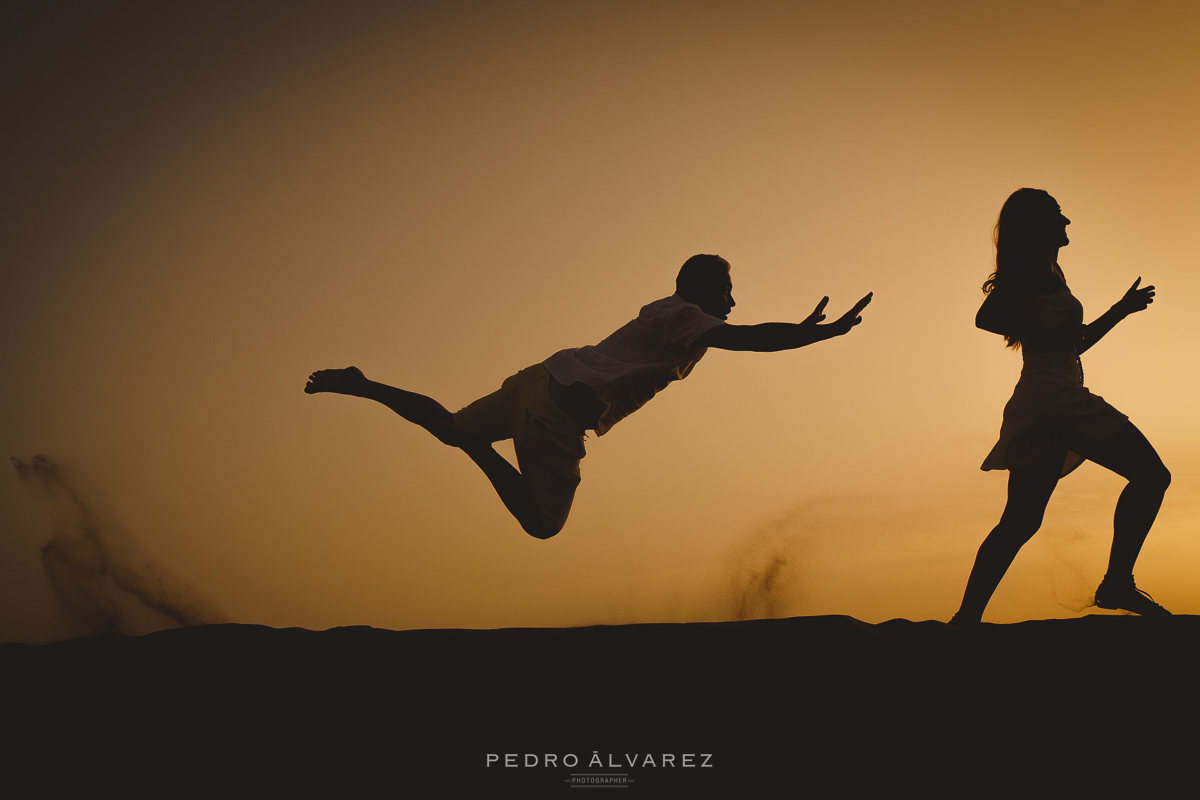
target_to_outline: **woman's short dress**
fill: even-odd
[[[1115,433],[1129,418],[1083,386],[1082,371],[1076,349],[1071,345],[1037,346],[1022,342],[1023,368],[1012,397],[1005,406],[999,439],[983,463],[982,470],[1007,469],[1035,464],[1055,452],[1067,451],[1061,475],[1065,475],[1084,461],[1090,448]],[[1057,293],[1034,297],[1030,320],[1036,327],[1054,328],[1065,323],[1082,323],[1083,306],[1067,289]]]

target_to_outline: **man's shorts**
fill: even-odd
[[[585,454],[584,443],[585,431],[568,413],[565,389],[553,379],[545,365],[537,364],[526,368],[505,380],[499,390],[475,401],[454,414],[455,421],[464,432],[480,436],[491,442],[513,439],[519,469],[541,510],[544,523],[557,532],[565,523],[581,478],[580,463]]]

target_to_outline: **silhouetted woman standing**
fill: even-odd
[[[1065,230],[1069,222],[1052,196],[1043,190],[1024,188],[1012,194],[1003,206],[995,230],[996,270],[983,286],[986,297],[976,317],[977,327],[1004,336],[1009,346],[1023,350],[1023,368],[1014,393],[1005,408],[999,440],[982,465],[982,470],[1009,469],[1008,499],[1000,521],[980,546],[961,605],[951,624],[978,623],[994,591],[1022,545],[1037,531],[1058,480],[1087,459],[1129,479],[1116,506],[1113,541],[1107,573],[1096,593],[1096,606],[1148,615],[1170,615],[1134,584],[1132,568],[1170,482],[1170,474],[1151,445],[1126,416],[1084,387],[1080,356],[1129,314],[1145,309],[1153,300],[1154,286],[1139,287],[1140,277],[1113,307],[1089,325],[1083,325],[1083,307],[1070,291],[1057,259],[1059,249],[1069,243]]]

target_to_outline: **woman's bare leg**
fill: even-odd
[[[962,624],[979,622],[986,607],[999,583],[1021,548],[1040,527],[1046,507],[1059,479],[1066,452],[1058,452],[1036,464],[1010,470],[1007,502],[1000,521],[980,546],[960,607],[951,622]]]
[[[1107,573],[1097,596],[1097,605],[1107,608],[1119,608],[1145,614],[1167,613],[1161,607],[1149,601],[1134,587],[1133,568],[1148,533],[1156,517],[1171,479],[1170,473],[1144,435],[1131,423],[1126,423],[1123,427],[1085,455],[1091,460],[1130,480],[1119,497],[1114,516],[1114,534]]]
[[[1135,425],[1128,423],[1085,456],[1090,460],[1113,471],[1129,480],[1118,501],[1114,517],[1114,535],[1107,575],[1117,577],[1132,575],[1133,567],[1147,535],[1156,517],[1171,479],[1171,475],[1150,443]]]

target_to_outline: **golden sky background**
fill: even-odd
[[[972,325],[992,259],[991,230],[1004,198],[1022,185],[1047,189],[1073,221],[1060,262],[1091,320],[1139,277],[1159,287],[1155,305],[1118,326],[1084,361],[1089,386],[1137,422],[1176,477],[1136,569],[1137,583],[1175,613],[1200,613],[1200,445],[1196,239],[1200,205],[1200,6],[1190,2],[506,3],[255,3],[115,3],[0,11],[6,80],[2,154],[0,442],[6,455],[49,454],[72,471],[96,506],[160,566],[197,589],[232,621],[319,629],[356,623],[389,628],[539,626],[726,619],[742,615],[848,614],[863,620],[950,618],[978,546],[1004,507],[1005,473],[981,473],[1021,359]],[[376,379],[433,396],[454,410],[561,348],[594,343],[672,289],[678,265],[700,251],[730,259],[737,303],[730,322],[800,321],[825,294],[833,314],[874,290],[863,324],[846,337],[779,355],[711,351],[692,374],[590,446],[568,527],[545,543],[524,535],[470,460],[369,401],[301,392],[311,370],[354,364]],[[1021,552],[984,617],[993,623],[1080,614],[1103,575],[1120,479],[1090,464],[1059,485],[1042,532]],[[46,641],[69,633],[41,565],[41,548],[68,523],[12,472],[0,479],[0,640]],[[769,595],[747,589],[776,565]]]

